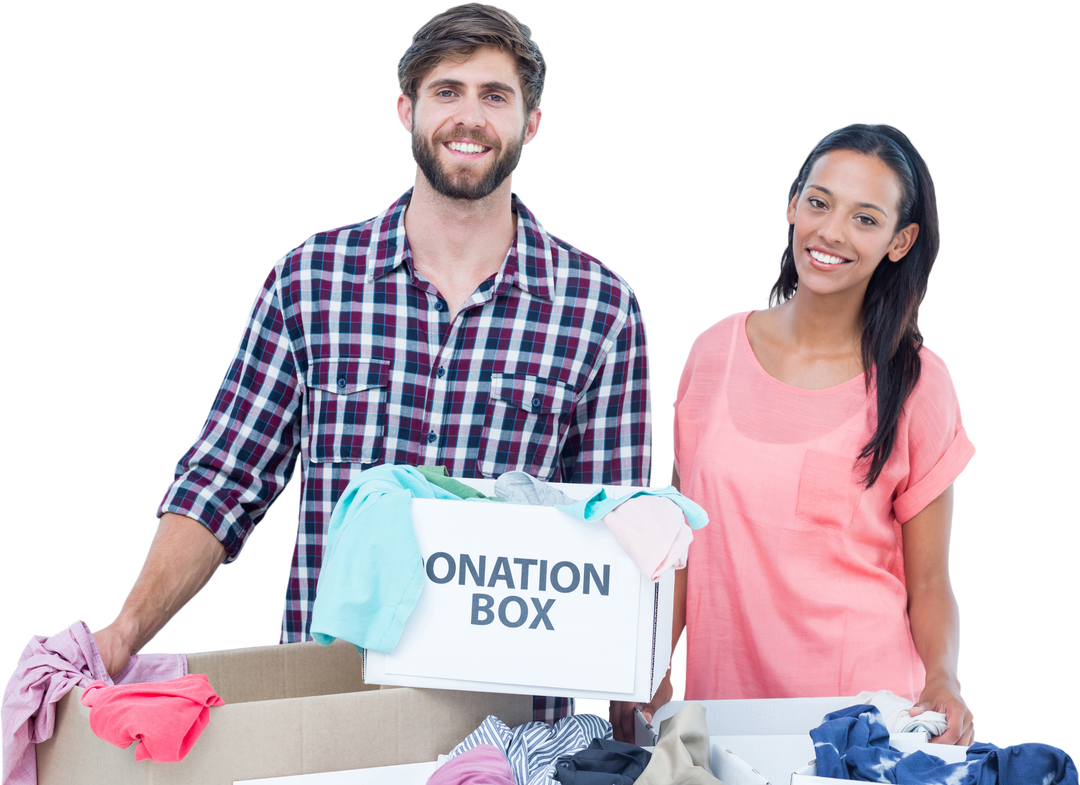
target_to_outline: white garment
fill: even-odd
[[[866,691],[856,696],[856,703],[874,705],[880,712],[882,721],[891,733],[923,733],[930,738],[943,734],[947,728],[947,719],[945,714],[934,711],[926,711],[914,717],[910,716],[909,711],[915,704],[911,701],[896,695],[887,689],[873,693]]]
[[[657,496],[636,496],[607,513],[602,519],[621,547],[634,561],[644,575],[654,582],[670,569],[683,569],[686,565],[689,547],[693,539],[693,533],[687,522],[681,509],[668,498]]]

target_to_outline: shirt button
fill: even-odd
[[[346,387],[347,381],[345,377],[340,377],[337,381],[338,388],[342,389]]]
[[[541,405],[541,399],[538,397],[534,397],[532,401],[532,407],[535,409],[539,409]]]
[[[444,367],[439,367],[436,373],[439,378],[442,378],[445,374],[446,372]]]
[[[427,436],[427,442],[432,443],[436,441],[438,437],[434,431],[430,431]]]
[[[443,300],[437,299],[434,305],[434,309],[437,311],[442,311],[445,307]]]

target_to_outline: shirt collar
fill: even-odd
[[[511,284],[537,297],[551,300],[554,289],[554,255],[551,240],[535,217],[515,194],[511,194],[512,207],[517,217],[516,238],[496,279],[496,289],[501,291]],[[404,218],[412,193],[411,188],[373,221],[368,247],[368,260],[366,281],[370,282],[393,271],[410,259],[405,230]]]

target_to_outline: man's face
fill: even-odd
[[[539,124],[540,112],[535,110],[526,118],[519,79],[513,58],[508,53],[492,48],[482,48],[467,58],[446,58],[425,77],[418,92],[415,105],[404,95],[399,100],[399,114],[404,125],[411,132],[414,157],[423,175],[438,193],[453,199],[478,200],[488,196],[506,180],[517,165],[523,145],[532,139]]]

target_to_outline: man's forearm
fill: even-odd
[[[126,664],[128,657],[137,652],[203,587],[226,556],[225,548],[208,529],[196,520],[167,512],[159,521],[159,526],[142,569],[117,618],[111,625],[94,634],[110,674],[115,673]]]

